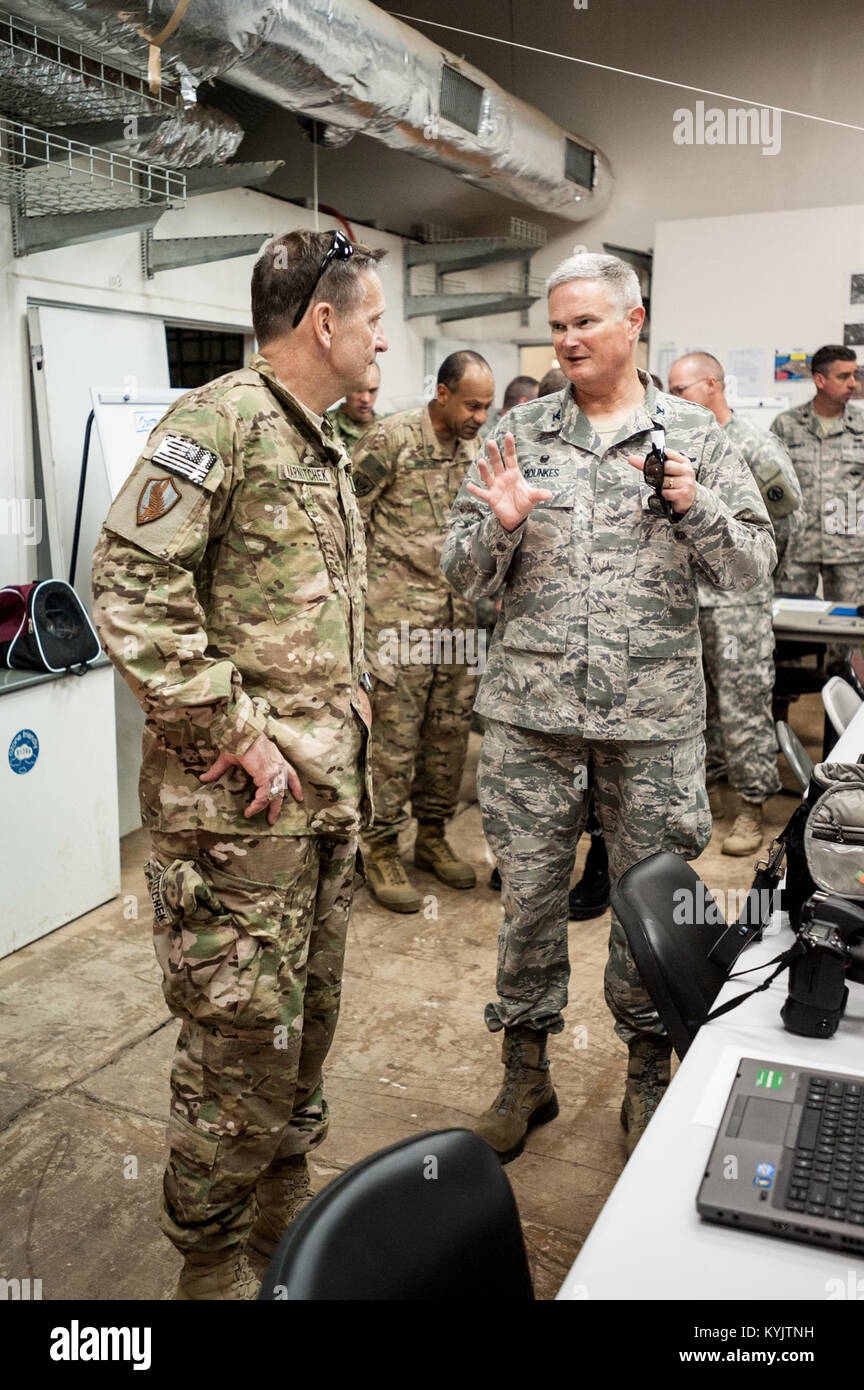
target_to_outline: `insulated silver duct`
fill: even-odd
[[[0,11],[0,95],[3,110],[46,129],[73,127],[72,138],[122,150],[125,155],[181,168],[202,164],[223,163],[232,157],[245,135],[241,125],[225,112],[197,104],[194,85],[181,78],[181,95],[171,94],[171,101],[152,99],[145,82],[126,82],[127,73],[112,68],[97,45],[64,38],[65,49],[29,19]]]
[[[444,166],[476,186],[576,221],[598,214],[609,198],[613,180],[607,160],[593,143],[576,137],[527,104],[516,99],[476,69],[365,0],[192,0],[176,30],[163,42],[162,57],[164,72],[200,81],[215,77],[346,133],[361,133]],[[148,44],[138,31],[155,36],[165,28],[177,7],[175,0],[7,0],[9,9],[117,57],[146,67]]]

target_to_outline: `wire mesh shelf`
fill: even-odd
[[[0,117],[0,199],[14,204],[24,218],[137,207],[142,204],[172,206],[185,200],[186,182],[183,173],[66,138],[55,132],[47,132],[20,122]]]
[[[0,109],[11,115],[51,126],[86,120],[124,120],[137,115],[169,114],[183,103],[180,93],[165,89],[157,97],[150,92],[146,79],[106,62],[100,55],[73,42],[62,40],[23,20],[0,10]]]

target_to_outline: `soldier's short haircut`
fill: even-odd
[[[623,317],[631,309],[642,305],[641,289],[635,270],[620,258],[605,254],[578,252],[565,259],[552,273],[546,283],[547,295],[555,288],[579,280],[599,281],[606,285],[610,297],[619,308],[619,316]]]
[[[714,376],[722,388],[725,384],[725,373],[723,365],[713,354],[703,350],[696,350],[682,355],[673,366],[685,361],[692,362],[698,370],[704,371],[707,375]]]
[[[294,231],[272,239],[265,245],[253,269],[251,288],[251,304],[253,325],[259,348],[291,331],[294,317],[309,290],[332,243],[332,232]],[[331,304],[339,315],[353,308],[359,296],[362,272],[374,269],[386,252],[354,243],[353,255],[346,260],[332,259],[314,291],[310,305],[325,301]]]
[[[506,387],[501,408],[506,411],[516,404],[524,397],[532,392],[539,384],[537,380],[531,376],[521,375],[511,380]]]
[[[449,390],[453,390],[471,365],[478,365],[491,372],[488,362],[478,353],[472,350],[459,350],[449,355],[441,364],[438,371],[437,380],[438,385],[445,385]]]
[[[854,350],[842,345],[825,345],[816,351],[812,357],[811,370],[813,376],[817,373],[827,375],[835,361],[856,362],[857,358]]]
[[[538,398],[561,391],[569,384],[569,380],[559,367],[551,367],[539,383]]]

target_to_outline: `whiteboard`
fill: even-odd
[[[186,388],[100,388],[92,387],[91,394],[95,421],[112,500],[116,496],[144,448],[147,438],[174,400],[186,394]]]

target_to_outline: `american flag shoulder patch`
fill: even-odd
[[[151,462],[198,485],[202,485],[218,459],[217,455],[184,436],[167,434],[161,441],[151,457]]]

